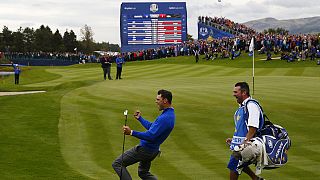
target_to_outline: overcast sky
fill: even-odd
[[[120,6],[122,2],[171,2],[166,0],[158,0],[154,1],[148,0],[139,1],[129,0],[124,1],[120,0],[0,0],[0,20],[1,32],[4,25],[10,28],[10,30],[15,31],[20,27],[30,27],[39,28],[42,24],[47,25],[51,28],[53,32],[58,28],[62,36],[66,29],[74,31],[80,40],[80,28],[86,24],[91,27],[94,33],[94,41],[101,42],[120,43],[120,32],[119,28],[120,14]],[[252,20],[270,17],[282,20],[318,16],[320,16],[320,4],[319,0],[221,0],[221,4],[216,0],[172,0],[175,2],[187,2],[188,24],[188,33],[197,39],[197,17],[200,15],[215,17],[213,16],[222,16],[237,22],[243,23]]]

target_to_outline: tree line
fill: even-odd
[[[108,42],[96,42],[92,39],[94,34],[90,26],[86,25],[81,29],[81,40],[77,40],[77,37],[73,30],[66,30],[62,35],[58,29],[54,33],[49,26],[42,25],[37,29],[27,27],[25,28],[20,27],[17,31],[12,31],[6,26],[3,27],[2,32],[0,32],[0,51],[5,52],[23,52],[21,53],[30,52],[57,52],[61,53],[66,52],[75,53],[82,52],[87,54],[91,53],[96,50],[104,51],[108,51],[119,52],[120,48],[118,44],[112,44]]]

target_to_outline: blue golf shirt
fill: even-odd
[[[150,122],[146,120],[140,116],[139,121],[139,122],[148,130],[144,132],[132,131],[132,136],[136,137],[140,139],[140,145],[146,149],[153,152],[158,151],[159,151],[160,145],[164,142],[171,132],[173,130],[175,122],[175,118],[174,109],[170,107],[164,110],[163,111],[156,119],[153,123]]]

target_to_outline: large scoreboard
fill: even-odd
[[[144,49],[155,48],[162,46],[177,44],[187,40],[187,19],[186,2],[151,2],[149,3],[122,3],[121,6],[120,28],[121,36],[121,48],[122,52],[135,51]]]

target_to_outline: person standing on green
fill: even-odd
[[[116,79],[122,79],[121,76],[122,70],[122,66],[125,62],[124,59],[120,53],[116,59],[117,68]]]
[[[19,78],[21,71],[21,70],[17,64],[16,66],[14,66],[15,81],[15,84],[19,84]]]

